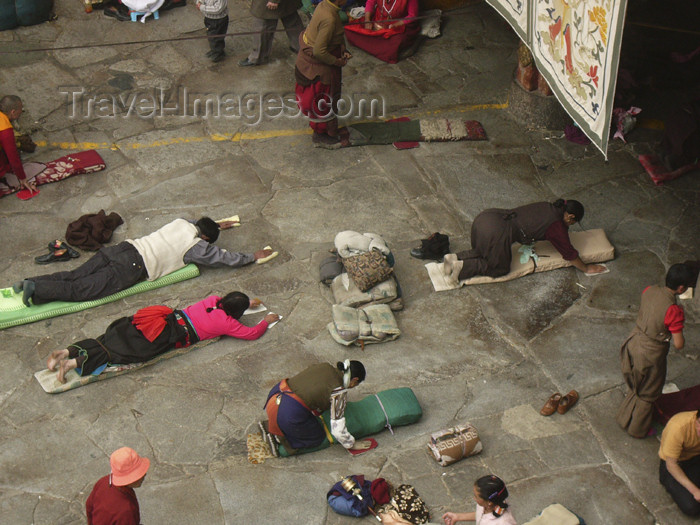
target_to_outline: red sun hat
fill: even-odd
[[[128,447],[123,447],[113,452],[110,458],[112,484],[116,486],[125,486],[135,482],[142,478],[146,473],[150,466],[150,459],[140,456],[134,450]]]

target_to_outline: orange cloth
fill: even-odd
[[[166,324],[166,316],[172,313],[172,309],[166,306],[151,306],[139,310],[134,314],[132,323],[144,336],[149,342],[153,342],[162,332]]]

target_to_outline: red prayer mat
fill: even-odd
[[[106,169],[106,164],[100,155],[94,150],[88,150],[82,152],[71,154],[49,162],[45,163],[45,169],[35,176],[33,181],[37,186],[58,181],[74,175],[90,173],[100,171]],[[0,197],[14,193],[17,191],[4,184],[0,183]],[[24,198],[18,194],[18,198]],[[36,196],[37,192],[32,196]]]
[[[681,167],[673,171],[669,171],[663,164],[660,158],[655,155],[640,155],[638,158],[640,162],[651,178],[655,185],[660,185],[664,183],[675,179],[689,172],[696,170],[700,170],[700,163],[690,164]]]

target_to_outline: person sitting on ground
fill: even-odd
[[[670,347],[670,339],[678,350],[683,349],[685,342],[683,332],[685,317],[683,308],[676,304],[676,297],[686,291],[694,275],[692,269],[684,264],[674,264],[668,270],[665,281],[665,287],[655,285],[644,288],[635,327],[620,349],[620,355],[622,374],[630,390],[618,411],[616,419],[621,428],[625,429],[629,435],[638,438],[646,437],[652,424],[653,404],[661,396],[666,377],[667,357]]]
[[[272,451],[276,454],[277,442],[281,443],[290,454],[294,454],[301,448],[309,448],[319,446],[326,437],[325,425],[319,421],[320,414],[329,408],[331,412],[331,434],[344,448],[354,450],[368,450],[372,443],[368,440],[356,441],[346,428],[344,414],[347,401],[347,391],[365,380],[366,371],[361,361],[338,362],[335,368],[330,363],[321,363],[310,366],[290,379],[284,379],[272,388],[268,395],[265,407],[268,417],[267,429],[261,422],[261,428],[270,443],[269,433],[277,437],[271,444]]]
[[[190,263],[213,267],[228,266],[234,268],[249,264],[271,255],[273,250],[259,250],[251,254],[230,252],[212,245],[219,237],[219,230],[233,227],[234,222],[223,222],[219,224],[206,216],[194,222],[177,218],[150,235],[136,239],[129,239],[116,245],[101,248],[96,254],[81,266],[73,270],[27,278],[13,286],[16,293],[23,291],[23,303],[30,307],[30,301],[37,305],[53,301],[69,301],[76,302],[100,299],[130,287],[143,280],[151,281],[175,271]]]
[[[0,99],[0,183],[7,185],[14,189],[18,189],[25,188],[36,193],[36,185],[32,181],[27,179],[16,143],[14,129],[11,122],[17,120],[21,115],[23,111],[23,104],[20,98],[14,95],[7,95]]]
[[[99,479],[95,485],[86,502],[87,524],[92,525],[116,524],[123,525],[137,525],[141,524],[139,504],[133,489],[140,487],[150,466],[150,459],[140,456],[132,449],[128,447],[123,447],[113,452],[110,458],[111,473]]]
[[[138,310],[133,316],[120,318],[111,323],[103,334],[97,337],[76,342],[64,349],[53,351],[48,358],[47,365],[48,370],[58,370],[57,380],[61,383],[66,383],[65,374],[72,369],[79,369],[79,375],[83,376],[99,374],[107,365],[125,364],[144,362],[172,349],[187,347],[200,341],[225,335],[244,340],[255,340],[262,336],[270,324],[280,319],[277,314],[269,313],[254,327],[245,326],[238,321],[248,308],[255,308],[261,304],[259,299],[250,300],[243,292],[232,292],[223,297],[211,296],[181,310],[174,310],[165,306],[151,306]]]
[[[663,431],[659,451],[660,462],[659,471],[659,480],[669,493],[682,512],[689,516],[700,516],[700,423],[697,410],[677,413],[669,420]]]
[[[349,43],[388,63],[394,63],[413,54],[420,43],[420,25],[414,18],[418,16],[419,8],[418,0],[368,0],[365,6],[365,25],[358,24],[346,26],[346,36]]]
[[[445,524],[450,525],[465,521],[475,521],[477,525],[495,524],[500,525],[517,525],[509,506],[506,502],[509,494],[504,482],[495,475],[488,475],[478,479],[475,483],[473,489],[476,502],[476,512],[462,513],[446,512],[442,517]]]
[[[566,260],[571,262],[574,267],[586,273],[593,274],[605,271],[604,265],[586,264],[581,260],[577,251],[571,244],[568,233],[568,227],[582,220],[584,213],[583,205],[579,201],[559,199],[553,203],[539,202],[512,209],[490,209],[479,213],[472,223],[471,232],[471,250],[444,256],[444,274],[455,282],[479,275],[499,277],[507,274],[511,270],[512,244],[516,242],[526,245],[542,240],[548,240]],[[420,249],[412,249],[411,255],[418,258],[424,258]]]

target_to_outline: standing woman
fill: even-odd
[[[238,321],[247,308],[260,306],[260,299],[251,300],[241,292],[232,292],[223,297],[211,296],[182,310],[174,310],[166,306],[150,306],[137,311],[133,316],[120,318],[111,323],[103,334],[94,339],[86,339],[72,344],[64,349],[53,351],[48,359],[47,366],[49,370],[58,370],[58,382],[65,383],[66,372],[77,368],[80,376],[97,375],[109,365],[144,362],[172,349],[186,347],[199,341],[226,335],[239,339],[254,340],[263,335],[270,324],[280,319],[277,314],[268,314],[254,327],[245,326]]]
[[[498,277],[507,274],[510,270],[512,255],[512,243],[517,242],[526,245],[542,240],[549,240],[563,257],[579,270],[591,274],[599,273],[605,270],[604,266],[584,263],[580,258],[578,252],[571,244],[568,233],[568,227],[583,219],[584,207],[579,201],[559,199],[553,203],[539,202],[512,209],[491,209],[481,212],[472,223],[471,234],[471,243],[472,249],[455,254],[445,255],[444,272],[454,280],[463,280],[479,275]],[[411,254],[420,258],[418,253]]]
[[[262,430],[279,437],[282,444],[291,454],[296,453],[297,449],[314,447],[320,445],[326,437],[326,430],[320,420],[320,414],[326,410],[331,409],[331,434],[344,448],[354,450],[367,450],[370,446],[370,440],[356,441],[346,428],[344,414],[347,401],[347,391],[363,381],[366,374],[364,366],[361,362],[346,360],[333,367],[330,363],[320,363],[309,367],[290,379],[284,379],[271,389],[265,407],[268,418],[268,428]],[[273,454],[276,450],[275,444],[271,443]]]
[[[300,47],[295,66],[296,85],[295,90],[297,103],[302,113],[308,117],[313,131],[313,142],[318,144],[333,145],[340,143],[337,115],[338,109],[338,102],[341,96],[342,70],[352,56],[346,49],[344,28],[337,11],[345,4],[347,0],[323,0],[316,8],[307,28],[300,36],[299,43]]]
[[[453,525],[459,522],[470,521],[475,521],[477,525],[495,524],[496,525],[517,525],[506,501],[509,495],[508,491],[503,481],[495,475],[489,475],[479,478],[474,485],[474,496],[476,503],[476,511],[469,513],[460,513],[448,512],[443,515],[443,520],[446,525]]]

